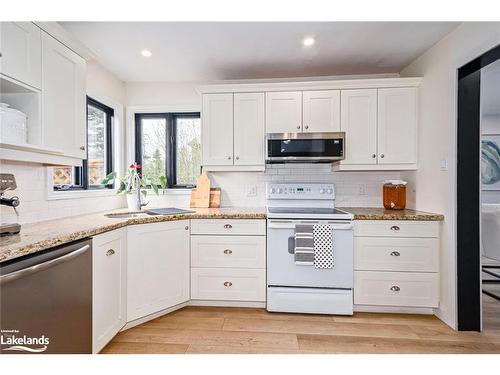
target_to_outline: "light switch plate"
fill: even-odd
[[[250,185],[252,186],[247,186],[246,191],[247,198],[248,197],[253,197],[257,196],[257,186],[255,185]]]
[[[448,166],[447,159],[441,159],[440,162],[440,170],[442,171],[446,171],[448,170]]]

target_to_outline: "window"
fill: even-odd
[[[107,174],[111,172],[113,168],[112,161],[112,121],[114,113],[112,108],[106,106],[87,96],[87,159],[83,161],[82,167],[58,167],[53,169],[53,180],[54,190],[74,190],[93,189],[112,188],[112,185],[105,186],[100,183]]]
[[[136,114],[135,129],[136,138],[135,151],[136,162],[142,165],[142,175],[155,184],[161,175],[165,175],[167,179],[167,185],[171,188],[186,188],[194,186],[201,169],[201,129],[199,113],[163,113],[159,114]]]

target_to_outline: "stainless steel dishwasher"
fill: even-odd
[[[0,288],[1,310],[0,320],[1,336],[1,353],[88,353],[92,352],[92,265],[91,240],[83,240],[59,247],[47,251],[0,264]]]

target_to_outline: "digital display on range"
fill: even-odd
[[[304,190],[304,188],[297,188],[296,191],[299,192],[303,192]]]

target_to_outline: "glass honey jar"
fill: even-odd
[[[406,205],[406,188],[407,182],[402,180],[386,180],[383,186],[383,202],[384,208],[388,209],[397,210],[401,210],[405,209]]]

